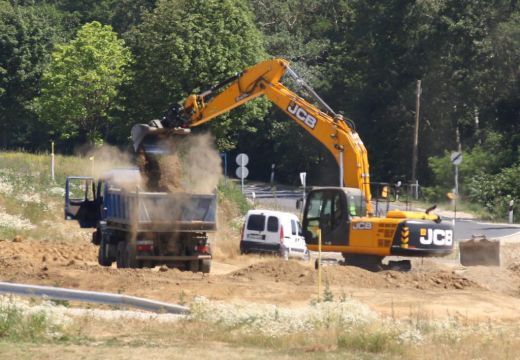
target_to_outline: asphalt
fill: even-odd
[[[296,207],[296,200],[302,199],[302,190],[291,186],[279,185],[272,186],[264,183],[253,183],[247,182],[244,186],[244,192],[247,198],[255,202],[256,207],[267,206],[278,210],[291,212],[299,215],[299,211]],[[465,240],[470,239],[474,236],[484,236],[489,239],[504,237],[516,234],[520,234],[520,224],[510,224],[486,222],[475,219],[464,219],[458,218],[455,222],[455,240]],[[454,221],[449,217],[443,217],[443,221]]]

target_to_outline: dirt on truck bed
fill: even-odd
[[[103,268],[97,264],[97,247],[84,240],[61,242],[16,239],[0,241],[0,279],[4,281],[123,293],[176,303],[200,295],[214,300],[234,302],[239,301],[285,305],[306,304],[317,298],[317,275],[312,262],[286,261],[272,257],[233,255],[227,258],[221,254],[214,262],[211,274],[205,275],[159,267],[152,269],[127,269]],[[409,272],[384,271],[375,273],[351,266],[324,266],[323,271],[323,288],[327,287],[335,298],[352,297],[361,301],[380,313],[395,316],[407,316],[412,311],[423,311],[434,319],[458,314],[469,319],[520,320],[518,310],[520,303],[520,244],[505,244],[502,251],[507,254],[501,267],[464,267],[441,259],[429,259],[414,261],[414,269]]]

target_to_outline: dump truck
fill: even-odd
[[[212,255],[208,235],[216,231],[216,214],[217,198],[215,193],[207,194],[194,194],[183,192],[158,192],[142,191],[140,171],[136,168],[129,169],[114,169],[105,174],[96,181],[93,177],[79,176],[70,176],[66,178],[65,197],[65,219],[78,221],[82,228],[95,228],[92,237],[92,243],[99,246],[98,261],[100,265],[108,267],[116,262],[118,268],[131,268],[152,267],[162,264],[183,270],[210,273]]]

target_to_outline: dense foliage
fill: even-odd
[[[78,141],[87,141],[92,144],[100,142],[103,136],[103,131],[107,131],[111,123],[110,110],[114,108],[117,101],[118,90],[123,83],[130,78],[128,71],[128,66],[131,61],[131,54],[111,28],[95,21],[86,24],[79,30],[76,38],[64,45],[56,45],[55,49],[52,54],[52,60],[42,76],[41,95],[35,102],[40,118],[53,134],[62,139],[72,139]]]
[[[418,176],[420,184],[429,186],[428,195],[439,198],[452,188],[453,168],[449,162],[449,153],[460,148],[464,154],[461,175],[461,195],[488,206],[491,211],[501,212],[508,195],[515,198],[518,180],[513,179],[519,165],[520,131],[520,12],[515,0],[392,0],[369,2],[361,0],[126,0],[76,1],[68,0],[26,1],[0,0],[0,122],[5,130],[0,136],[2,148],[25,148],[31,150],[46,148],[49,140],[58,141],[60,149],[71,149],[80,142],[96,139],[127,145],[129,129],[133,124],[160,117],[171,103],[181,101],[187,94],[205,89],[247,66],[267,57],[283,57],[291,61],[292,67],[312,85],[332,107],[353,119],[369,153],[372,178],[377,181],[410,180],[416,80],[422,79]],[[299,171],[308,171],[311,184],[335,183],[337,176],[335,165],[322,147],[275,108],[262,101],[255,101],[207,125],[215,134],[219,150],[249,153],[251,176],[266,180],[272,163],[276,164],[278,180],[296,183]],[[111,26],[118,35],[111,38],[108,49],[125,40],[135,61],[125,75],[130,82],[115,81],[112,88],[99,88],[94,95],[109,99],[99,118],[104,131],[96,125],[96,135],[88,135],[69,111],[52,105],[41,111],[37,98],[46,96],[50,74],[58,75],[56,54],[75,40],[78,29],[94,21]],[[486,198],[493,189],[500,193],[498,202],[493,204]],[[64,143],[63,136],[78,134]],[[80,67],[72,62],[66,66]]]

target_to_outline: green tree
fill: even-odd
[[[119,39],[110,26],[104,26],[98,22],[92,22],[84,25],[78,32],[77,37],[65,45],[58,45],[52,55],[52,62],[43,74],[41,95],[37,102],[37,106],[41,117],[51,128],[58,135],[63,139],[73,139],[81,141],[87,141],[92,144],[100,141],[105,137],[112,119],[110,112],[117,106],[119,90],[122,83],[129,79],[129,73],[126,68],[131,62],[131,53],[125,46],[123,40]]]
[[[128,127],[137,122],[147,122],[164,114],[170,104],[184,100],[190,93],[201,91],[243,69],[256,63],[265,57],[261,33],[256,29],[250,11],[243,0],[163,0],[158,2],[154,11],[143,16],[143,23],[131,30],[127,35],[136,59],[134,68],[135,78],[128,91],[129,114]],[[230,114],[223,115],[209,125],[217,138],[217,145],[222,150],[229,150],[235,145],[240,131],[255,131],[254,122],[260,121],[265,111],[265,102],[256,101],[236,109]],[[126,137],[129,129],[121,131]]]
[[[0,123],[3,129],[10,129],[0,132],[0,147],[19,147],[34,148],[41,144],[43,140],[36,116],[32,110],[31,103],[39,90],[39,81],[46,63],[50,60],[50,54],[54,42],[63,39],[66,35],[66,27],[70,25],[67,19],[57,12],[54,7],[46,5],[20,6],[14,5],[8,1],[0,1]]]

